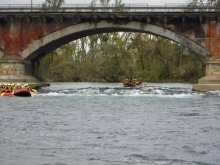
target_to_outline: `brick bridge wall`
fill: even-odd
[[[40,16],[35,18],[36,17],[26,17],[18,18],[15,16],[11,16],[9,17],[5,17],[5,19],[0,19],[0,58],[6,58],[14,57],[21,58],[21,52],[29,45],[38,40],[54,32],[62,29],[66,27],[89,21],[97,22],[104,19],[103,18],[83,17],[74,16],[70,17],[61,17],[57,16],[53,17],[44,17]],[[206,18],[199,16],[193,17],[188,17],[182,16],[174,17],[157,17],[157,16],[145,19],[147,18],[131,17],[120,18],[115,17],[112,19],[107,18],[106,21],[109,22],[114,22],[114,24],[125,24],[131,21],[136,21],[140,22],[149,23],[172,31],[185,37],[199,45],[203,48],[210,52],[211,57],[216,56],[220,56],[220,46],[219,25],[217,17]]]
[[[62,22],[54,20],[46,22],[46,23],[41,20],[33,18],[32,17],[31,22],[29,22],[25,19],[19,20],[20,19],[15,19],[12,21],[0,21],[0,50],[4,52],[4,56],[15,56],[20,57],[20,53],[30,44],[39,39],[51,33],[73,24],[73,22]]]

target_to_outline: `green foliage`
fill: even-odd
[[[44,0],[46,1],[42,3],[42,7],[45,8],[52,8],[53,11],[54,9],[54,11],[60,7],[61,5],[65,4],[65,0]]]
[[[117,32],[113,33],[108,33],[98,34],[82,38],[62,46],[46,56],[40,61],[39,70],[39,75],[47,81],[76,81],[99,82],[118,82],[129,77],[139,77],[143,78],[149,82],[197,82],[198,78],[202,77],[205,72],[205,59],[195,54],[186,48],[169,40],[159,37],[143,33],[123,32]]]
[[[114,12],[119,12],[125,10],[122,8],[126,5],[122,3],[122,0],[114,0],[114,3],[112,4],[110,4],[111,0],[102,0],[96,1],[98,0],[92,0],[90,4],[90,7],[94,7],[98,4],[96,3],[99,3],[98,6],[105,7],[109,7],[113,6],[118,8],[114,9]],[[102,10],[105,11],[105,9]]]
[[[220,5],[220,0],[188,0],[187,5],[189,7],[219,7]]]
[[[99,0],[102,7],[108,7],[111,0]]]

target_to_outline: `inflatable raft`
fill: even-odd
[[[34,97],[34,93],[38,91],[34,89],[30,89],[28,84],[20,85],[22,84],[16,84],[10,83],[8,84],[1,84],[0,87],[0,96],[13,96],[28,97]]]

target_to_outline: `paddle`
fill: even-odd
[[[144,81],[143,86],[147,86],[147,83],[145,82]]]
[[[124,84],[121,82],[120,81],[119,86],[122,86]]]
[[[12,95],[14,95],[15,90],[17,87],[17,85],[15,85],[12,92]]]
[[[31,97],[34,97],[34,92],[29,92],[31,93]]]
[[[36,92],[38,91],[35,89],[31,89],[31,91],[35,93]]]
[[[30,89],[31,97],[34,97],[34,93],[38,91],[35,89]]]

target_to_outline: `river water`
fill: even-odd
[[[192,84],[154,84],[149,83],[147,87],[137,88],[125,88],[115,83],[52,83],[51,86],[39,89],[34,98],[10,97],[0,97],[0,165],[126,165],[130,164],[135,165],[220,165],[220,91],[202,92],[192,91]]]

